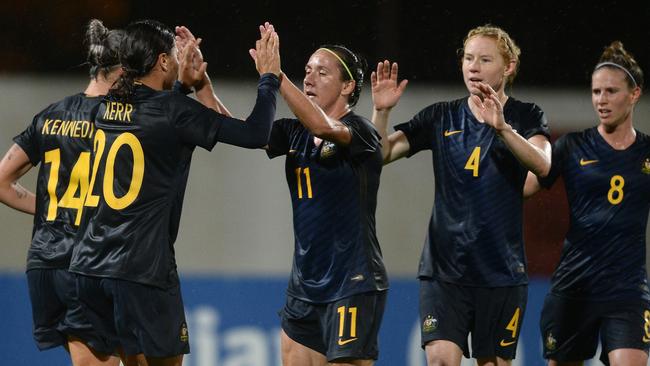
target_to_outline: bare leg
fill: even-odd
[[[608,356],[611,366],[646,366],[648,361],[648,355],[645,351],[638,349],[622,348],[624,349],[616,349],[609,352]]]
[[[436,340],[426,344],[425,349],[426,357],[428,366],[459,366],[461,362],[463,351],[456,343],[445,340]]]
[[[100,353],[91,348],[82,340],[76,337],[68,336],[68,343],[66,347],[70,354],[73,366],[118,366],[120,359],[115,356]]]
[[[281,342],[282,362],[283,366],[323,366],[327,365],[327,361],[326,356],[311,349],[293,340],[282,330],[281,333]]]

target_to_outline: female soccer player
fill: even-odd
[[[279,90],[297,119],[280,119],[274,123],[267,151],[269,158],[286,155],[285,172],[292,202],[295,243],[294,257],[285,306],[281,312],[282,336],[282,358],[284,366],[356,365],[372,365],[378,356],[377,337],[384,309],[388,281],[375,231],[375,216],[377,193],[382,164],[379,136],[370,122],[352,111],[360,96],[366,64],[364,60],[345,46],[327,45],[315,50],[306,64],[302,92],[283,74]],[[261,33],[273,28],[270,24],[261,27]]]
[[[173,32],[159,22],[147,20],[129,24],[120,49],[120,61],[125,72],[100,107],[97,116],[91,175],[85,204],[90,207],[84,233],[73,253],[70,270],[79,274],[77,281],[80,301],[93,324],[106,338],[119,341],[129,363],[155,365],[180,365],[184,354],[189,352],[189,339],[175,261],[174,246],[192,154],[197,145],[209,150],[219,141],[243,147],[256,148],[266,146],[274,116],[280,69],[277,36],[271,31],[265,32],[257,43],[257,68],[261,76],[258,86],[257,101],[250,116],[244,121],[225,116],[183,95],[169,91],[178,75],[179,67]],[[189,40],[180,65],[180,79],[187,86],[196,86],[204,80],[206,66],[193,40]]]
[[[646,254],[645,237],[650,201],[650,137],[633,128],[633,110],[641,95],[643,84],[643,73],[636,61],[623,47],[621,42],[616,41],[606,48],[592,74],[592,103],[599,120],[599,125],[577,133],[566,134],[554,143],[552,168],[547,178],[539,180],[544,187],[550,188],[559,176],[563,176],[570,209],[570,226],[565,240],[560,262],[552,277],[550,293],[546,297],[540,322],[545,358],[549,359],[549,365],[582,365],[583,361],[594,357],[600,336],[602,348],[600,359],[607,365],[646,366],[650,344],[650,300],[645,262]]]
[[[106,29],[100,20],[94,19],[89,22],[86,33],[87,61],[90,67],[90,81],[84,92],[67,97],[51,105],[37,115],[24,132],[14,138],[15,143],[0,162],[0,200],[9,206],[34,215],[34,230],[27,260],[27,275],[34,325],[34,338],[39,349],[43,350],[62,345],[68,349],[74,365],[117,365],[120,359],[110,356],[115,350],[115,346],[105,342],[92,328],[88,320],[84,316],[76,299],[76,284],[73,275],[67,272],[83,208],[83,191],[87,188],[95,115],[102,98],[121,73],[118,56],[118,48],[123,35],[123,31]],[[38,172],[36,196],[22,188],[16,181],[32,167],[41,164]],[[97,352],[106,354],[102,357],[95,358]]]
[[[422,110],[409,121],[395,127],[396,131],[388,137],[386,130],[390,111],[397,103],[406,85],[397,83],[398,66],[387,61],[378,64],[376,73],[372,75],[374,108],[373,121],[382,135],[384,163],[389,163],[405,156],[409,157],[422,150],[432,150],[435,183],[435,203],[419,267],[421,332],[428,364],[459,365],[463,354],[469,357],[468,334],[472,335],[472,355],[480,365],[507,365],[514,356],[527,299],[527,277],[522,232],[522,191],[528,170],[544,177],[550,168],[550,146],[546,119],[541,109],[534,104],[521,102],[505,94],[505,86],[513,81],[519,64],[520,50],[506,32],[495,26],[482,26],[471,30],[465,39],[461,56],[462,74],[470,96],[453,101],[436,103]]]

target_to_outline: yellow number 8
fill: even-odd
[[[614,175],[610,181],[610,188],[608,192],[608,200],[612,205],[617,205],[623,200],[624,194],[623,189],[625,182],[623,177],[619,175]]]

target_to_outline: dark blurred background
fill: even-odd
[[[247,51],[257,37],[257,25],[267,20],[275,24],[281,38],[284,71],[299,78],[308,55],[319,45],[325,43],[342,43],[362,53],[371,64],[383,58],[400,61],[402,76],[410,79],[445,84],[460,83],[456,53],[467,31],[475,26],[490,23],[504,27],[522,48],[522,65],[515,85],[546,87],[584,86],[604,46],[618,39],[637,57],[643,69],[650,70],[650,31],[646,23],[650,18],[650,1],[567,2],[551,1],[524,1],[518,2],[362,1],[358,0],[309,2],[260,0],[254,1],[190,1],[180,2],[120,0],[106,1],[71,1],[3,0],[0,4],[0,25],[3,56],[0,60],[0,73],[76,73],[83,60],[81,44],[84,26],[91,17],[101,18],[108,27],[121,27],[136,19],[153,18],[170,25],[186,25],[197,35],[205,39],[202,47],[212,75],[218,78],[238,79],[255,76]]]

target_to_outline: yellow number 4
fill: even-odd
[[[479,173],[480,155],[481,150],[480,146],[476,146],[473,150],[468,159],[464,168],[467,170],[471,170],[472,172],[472,176],[474,177],[478,177]]]

